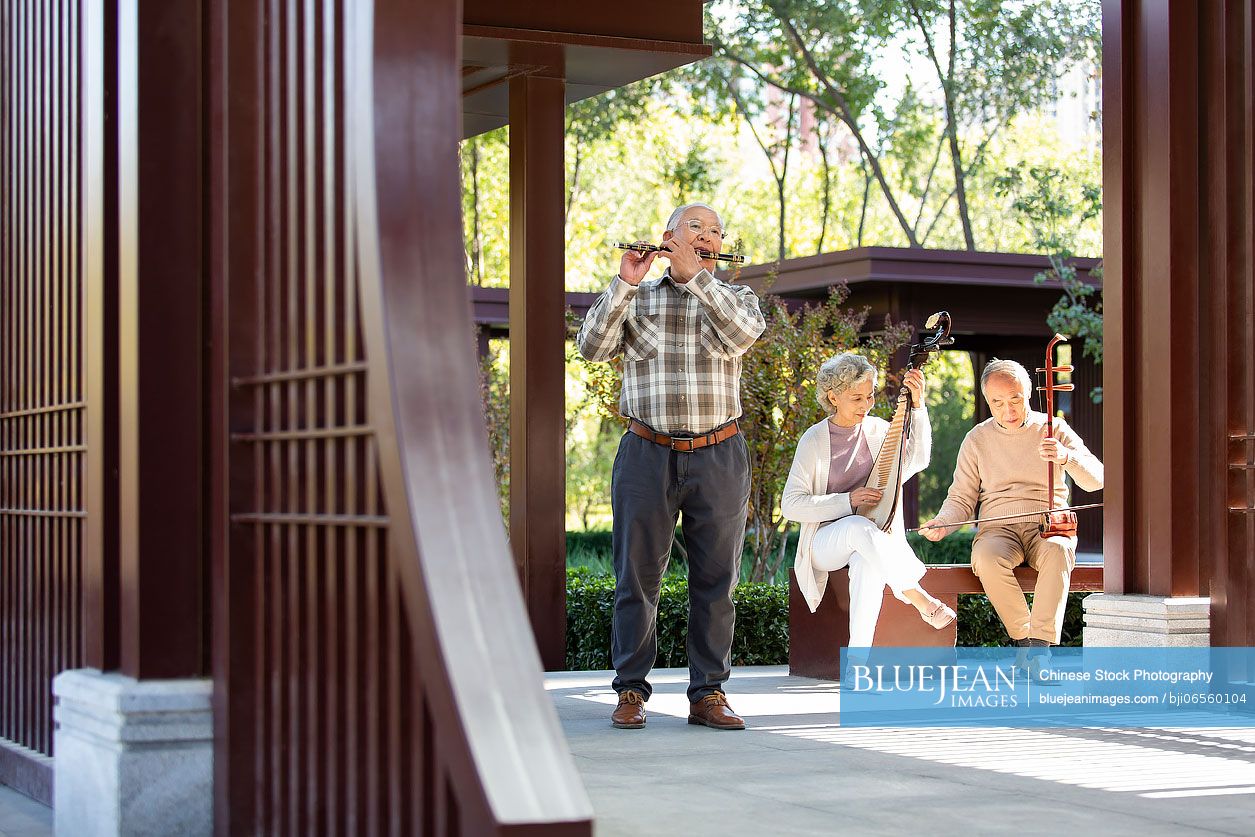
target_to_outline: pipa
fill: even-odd
[[[899,392],[890,426],[865,486],[880,490],[883,494],[878,502],[858,505],[854,512],[868,518],[883,531],[888,531],[894,520],[903,481],[903,460],[910,433],[909,413],[913,405],[909,390],[903,385]],[[932,314],[923,327],[929,334],[910,346],[910,359],[903,373],[923,366],[932,354],[955,342],[950,336],[951,318],[947,311]]]

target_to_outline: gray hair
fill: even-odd
[[[1032,381],[1026,368],[1021,364],[1013,360],[1005,360],[994,358],[986,366],[981,375],[980,383],[982,396],[985,392],[986,386],[990,378],[999,375],[1010,377],[1020,384],[1027,400],[1031,396],[1032,388]]]
[[[816,376],[817,400],[830,417],[836,410],[829,397],[830,393],[840,393],[869,377],[875,389],[877,374],[875,369],[868,360],[859,354],[846,352],[829,359],[822,364]]]
[[[675,209],[669,218],[667,223],[666,230],[673,232],[677,230],[680,222],[685,213],[691,209],[696,208],[700,208],[705,209],[715,214],[719,221],[721,228],[723,223],[718,211],[706,203],[696,202],[684,205]]]

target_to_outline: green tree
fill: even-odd
[[[502,346],[503,341],[493,341],[489,354],[480,361],[480,388],[491,458],[498,489],[499,499],[504,523],[508,531],[509,519],[510,452],[510,410],[508,352],[508,343]]]
[[[501,188],[501,184],[508,184],[508,126],[466,139],[460,146],[460,158],[462,173],[464,234],[468,281],[475,285],[501,285],[508,280],[508,188]]]
[[[593,147],[614,137],[624,125],[640,118],[645,104],[654,90],[654,82],[647,80],[626,87],[609,90],[602,94],[577,101],[566,108],[567,167],[568,171],[566,213],[570,215],[572,205],[581,192],[583,163]]]
[[[710,39],[719,58],[735,64],[767,85],[811,101],[845,125],[857,143],[871,180],[875,181],[909,247],[919,247],[953,197],[967,249],[976,249],[967,191],[967,178],[982,164],[985,147],[1017,115],[1046,102],[1059,75],[1069,62],[1096,54],[1098,38],[1096,4],[1018,3],[1007,0],[833,0],[820,4],[799,0],[761,0],[740,4],[725,14],[710,12]],[[924,177],[925,187],[891,183],[890,156],[902,161],[928,157],[918,153],[922,136],[911,128],[938,122],[942,128],[937,140],[945,145],[951,164],[951,188],[936,207],[936,214],[923,236],[919,229],[936,171],[935,160]],[[894,50],[932,69],[934,95],[925,96],[910,83],[894,103],[884,101],[890,92],[875,71],[877,58]],[[908,220],[905,199],[919,193],[915,222]]]
[[[970,355],[961,351],[942,351],[933,358],[924,370],[928,381],[926,397],[932,431],[931,463],[918,476],[920,519],[926,520],[934,516],[944,501],[952,479],[959,449],[963,439],[971,428],[974,415],[975,382]]]
[[[732,62],[704,62],[695,66],[687,78],[694,96],[705,97],[712,112],[726,116],[730,107],[740,117],[767,161],[776,190],[777,218],[776,259],[783,262],[788,256],[786,241],[788,199],[786,195],[790,158],[797,132],[798,98],[797,94],[784,94],[788,105],[782,109],[780,97],[773,101],[763,95],[767,89],[746,74],[743,68]]]
[[[752,562],[748,578],[756,582],[776,577],[785,563],[788,522],[780,515],[780,502],[797,443],[804,431],[827,415],[815,396],[815,375],[824,360],[846,350],[860,351],[881,371],[882,393],[897,393],[898,374],[884,374],[893,351],[907,343],[911,328],[886,320],[880,329],[865,331],[869,310],[844,307],[849,291],[843,284],[832,288],[828,300],[791,309],[780,297],[765,293],[759,301],[767,323],[765,333],[743,359],[742,386],[743,426],[749,446],[752,472],[748,545]],[[888,398],[879,398],[879,412],[891,410]]]
[[[1021,222],[1029,232],[1035,248],[1049,258],[1050,268],[1034,277],[1039,284],[1053,282],[1061,286],[1063,293],[1047,317],[1047,323],[1054,331],[1080,340],[1084,354],[1100,365],[1103,359],[1102,301],[1095,286],[1082,280],[1071,258],[1074,254],[1077,229],[1088,220],[1099,215],[1102,207],[1100,187],[1096,184],[1078,182],[1057,168],[1048,166],[1034,166],[1027,169],[1022,165],[1009,169],[995,181],[999,193],[1013,198],[1012,204]],[[1096,387],[1090,394],[1094,402],[1102,402],[1102,387]],[[1101,265],[1090,271],[1091,278],[1101,279]]]
[[[622,433],[622,425],[597,414],[581,415],[582,434],[568,438],[566,492],[568,513],[578,518],[581,530],[592,530],[593,515],[609,506],[612,471],[617,449]]]

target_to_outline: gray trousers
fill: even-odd
[[[738,581],[750,486],[749,452],[741,433],[719,444],[681,453],[627,432],[621,441],[612,474],[613,558],[616,580],[611,649],[616,675],[612,685],[618,693],[631,688],[648,699],[653,689],[646,679],[657,658],[656,624],[661,582],[666,569],[678,516],[689,557],[689,615],[686,647],[690,673],[689,700],[693,702],[720,690],[729,675],[735,616],[732,592]]]

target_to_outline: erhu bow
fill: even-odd
[[[858,505],[853,512],[869,519],[884,531],[888,531],[894,519],[902,484],[903,459],[910,434],[909,412],[912,405],[910,391],[903,385],[898,395],[893,419],[865,486],[882,491],[880,501]],[[948,312],[942,311],[930,316],[924,326],[933,332],[910,347],[910,357],[904,373],[914,368],[921,368],[931,354],[955,342],[950,336],[951,318]]]

